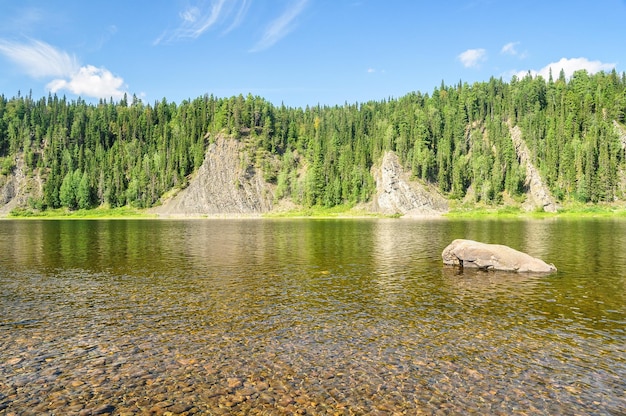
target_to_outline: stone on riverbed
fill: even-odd
[[[443,264],[447,265],[488,270],[495,270],[519,272],[552,273],[556,271],[556,267],[552,264],[547,264],[543,260],[536,258],[507,246],[496,244],[488,244],[466,239],[456,239],[442,251]]]

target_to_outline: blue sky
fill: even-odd
[[[578,69],[626,72],[626,0],[528,0],[524,1],[494,0],[164,0],[100,1],[0,0],[0,92],[8,97],[31,92],[35,98],[52,93],[74,99],[80,96],[89,102],[112,97],[117,100],[127,93],[150,103],[164,99],[177,102],[209,94],[221,97],[250,93],[287,106],[332,105],[396,98],[413,91],[429,93],[443,81],[446,85],[487,80],[492,76],[509,81],[514,74],[546,74],[550,66],[556,78],[562,67],[568,75]]]

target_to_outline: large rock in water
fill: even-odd
[[[548,273],[556,271],[556,267],[552,264],[548,264],[541,260],[507,246],[496,244],[488,244],[466,239],[456,239],[442,251],[443,264],[455,266],[488,270],[496,270],[520,272],[525,272]]]

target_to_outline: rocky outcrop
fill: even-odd
[[[446,199],[434,189],[410,179],[410,173],[402,169],[397,155],[393,152],[386,152],[379,168],[373,168],[373,174],[376,184],[376,192],[372,204],[372,211],[391,215],[398,214],[409,216],[438,215],[447,211],[448,207]]]
[[[556,271],[556,267],[552,264],[547,264],[543,260],[536,258],[507,246],[495,244],[488,244],[466,239],[456,239],[442,251],[443,262],[445,265],[456,266],[462,268],[470,268],[488,270],[496,270],[518,272],[551,273]]]
[[[151,210],[161,216],[184,216],[260,214],[270,211],[272,207],[272,192],[269,185],[265,182],[262,174],[247,157],[244,144],[237,140],[219,136],[214,143],[210,144],[207,150],[204,162],[190,181],[188,186],[171,199],[164,201],[162,205]]]
[[[532,162],[529,149],[523,139],[521,129],[517,126],[510,128],[511,137],[521,166],[525,168],[526,176],[526,185],[528,189],[528,198],[524,206],[527,210],[532,210],[536,208],[541,208],[546,212],[557,212],[557,205],[555,200],[548,188],[543,181],[539,172]]]
[[[622,149],[626,149],[626,129],[619,124],[615,119],[613,123],[615,130],[617,133],[621,143]]]
[[[626,151],[626,128],[619,123],[615,120],[613,120],[613,124],[620,141],[622,149]],[[619,179],[618,187],[622,195],[626,195],[626,170],[622,167],[621,163],[619,168],[618,166],[618,181]]]
[[[27,207],[30,199],[39,199],[43,193],[43,184],[39,175],[33,174],[27,175],[23,156],[19,155],[16,159],[15,167],[12,172],[4,176],[0,175],[0,216],[6,216],[15,208],[20,208]]]

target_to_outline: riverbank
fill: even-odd
[[[64,208],[36,211],[21,208],[10,211],[8,215],[0,218],[9,219],[120,219],[153,218],[158,218],[155,214],[149,213],[144,210],[137,209],[129,207],[119,207],[117,208],[97,208],[91,209],[69,210]]]
[[[148,209],[139,209],[128,207],[109,208],[102,207],[86,210],[79,210],[57,209],[41,211],[35,211],[28,209],[14,209],[7,215],[0,218],[9,219],[153,219],[231,219],[254,218],[386,218],[425,219],[442,218],[457,219],[520,218],[603,217],[621,217],[626,218],[626,206],[611,204],[594,205],[580,204],[569,204],[561,207],[556,213],[540,211],[525,211],[519,207],[513,206],[462,206],[452,208],[449,212],[438,215],[418,216],[387,215],[368,211],[362,208],[343,205],[329,208],[321,207],[297,207],[287,210],[279,210],[261,214],[238,214],[228,213],[204,215],[200,214],[196,215],[159,215]]]
[[[450,210],[444,217],[451,218],[474,218],[478,219],[483,218],[552,218],[571,217],[575,218],[584,217],[622,217],[626,218],[626,206],[622,204],[618,205],[614,204],[583,204],[571,203],[559,207],[558,212],[546,212],[542,210],[529,211],[525,211],[521,208],[516,206],[503,206],[493,207],[485,206],[457,207]]]

